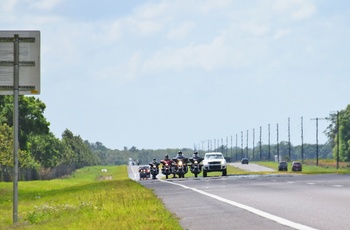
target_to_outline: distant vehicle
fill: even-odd
[[[203,177],[207,177],[207,173],[210,172],[216,172],[214,171],[222,172],[222,176],[226,176],[227,174],[226,161],[222,153],[220,152],[210,152],[205,154],[203,162]]]
[[[278,170],[279,171],[288,171],[288,165],[286,161],[281,161],[280,163],[279,161]]]
[[[292,163],[292,171],[302,171],[302,164],[300,162],[296,161],[295,161],[293,162]]]
[[[248,158],[242,158],[241,163],[242,164],[249,164],[249,162]]]
[[[144,180],[150,178],[150,166],[148,165],[141,165],[139,168],[139,170],[140,180]]]
[[[131,159],[133,158],[129,158],[129,166],[133,166],[135,164],[133,160]]]

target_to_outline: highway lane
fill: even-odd
[[[276,171],[276,170],[263,166],[256,164],[251,164],[253,163],[247,164],[243,164],[235,162],[236,163],[228,163],[228,164],[237,168],[243,169],[243,170],[251,172],[271,172]]]
[[[350,175],[307,175],[293,174],[277,175],[234,176],[199,178],[171,179],[166,182],[158,180],[140,181],[143,185],[154,190],[158,197],[162,200],[169,210],[178,216],[184,229],[306,229],[348,229],[350,224]]]

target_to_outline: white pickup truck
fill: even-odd
[[[222,153],[220,152],[210,152],[205,154],[203,162],[203,177],[207,177],[207,173],[209,172],[213,172],[217,171],[222,172],[222,176],[226,176],[227,174],[226,161]]]

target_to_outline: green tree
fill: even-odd
[[[331,114],[329,119],[331,123],[328,127],[326,131],[326,133],[330,140],[333,145],[333,155],[336,156],[338,147],[337,145],[339,142],[339,157],[340,161],[350,161],[350,105],[348,105],[345,110],[341,110],[336,114]]]
[[[10,127],[6,124],[2,125],[0,125],[0,165],[7,166],[14,166],[13,153],[13,134],[12,136],[13,131],[11,127]],[[18,157],[19,167],[38,167],[39,165],[32,157],[29,152],[21,150],[18,150]]]
[[[20,149],[25,150],[29,150],[29,146],[27,146],[29,137],[32,135],[44,135],[49,134],[49,123],[44,116],[44,113],[46,106],[40,99],[34,97],[20,96],[18,101],[19,107],[19,144]],[[0,104],[1,124],[7,124],[12,127],[13,125],[13,96],[0,96]]]
[[[28,140],[29,142],[29,148],[33,158],[43,166],[43,167],[48,168],[57,166],[59,163],[63,161],[64,157],[63,155],[65,151],[65,149],[61,141],[57,138],[51,133],[44,135],[34,135],[30,136]]]
[[[73,163],[74,163],[79,167],[81,167],[89,165],[94,165],[99,164],[99,161],[97,157],[93,154],[88,145],[84,142],[80,136],[75,136],[70,130],[66,129],[62,134],[62,138],[63,144],[70,148],[74,154],[71,159],[68,159]]]

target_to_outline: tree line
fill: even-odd
[[[162,159],[167,153],[170,157],[174,157],[178,151],[182,151],[184,155],[190,157],[193,153],[193,149],[186,148],[182,149],[161,149],[155,150],[143,149],[139,150],[134,145],[130,148],[125,147],[121,150],[107,148],[101,142],[91,143],[87,140],[83,140],[80,136],[67,129],[63,131],[61,138],[57,138],[50,130],[50,122],[45,118],[44,113],[46,106],[41,100],[32,96],[19,96],[19,167],[24,168],[31,168],[38,171],[44,169],[50,169],[64,165],[72,165],[76,168],[92,165],[114,165],[127,164],[130,158],[143,164],[146,164],[155,158],[158,160]],[[350,161],[350,105],[345,109],[332,114],[329,116],[330,124],[325,132],[330,140],[327,143],[319,146],[319,158],[326,158],[339,157],[340,161]],[[287,159],[311,159],[315,157],[315,145],[305,144],[302,149],[301,146],[290,146],[286,141],[282,141],[277,145],[261,145],[261,148],[249,149],[219,147],[214,151],[220,151],[233,162],[246,155],[250,156],[251,160],[274,160],[274,155],[278,154]],[[13,96],[0,96],[0,176],[4,167],[13,167]],[[204,154],[203,150],[199,153]]]

